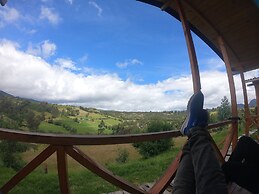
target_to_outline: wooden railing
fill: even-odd
[[[153,133],[124,135],[100,135],[96,136],[82,135],[64,135],[56,134],[34,133],[0,128],[0,139],[10,140],[23,142],[50,145],[44,150],[0,188],[0,193],[5,194],[7,193],[36,168],[54,153],[56,152],[57,156],[57,161],[60,191],[63,194],[70,194],[67,167],[67,155],[69,155],[79,163],[91,171],[112,184],[130,193],[139,194],[149,193],[154,194],[163,193],[174,177],[179,164],[179,160],[181,156],[181,150],[162,176],[149,191],[145,191],[120,177],[115,175],[104,167],[96,162],[80,150],[76,145],[99,145],[118,144],[122,144],[156,140],[165,138],[169,138],[181,136],[180,131],[169,131]],[[225,157],[234,133],[232,129],[226,139],[223,149],[221,151],[222,156]],[[233,121],[228,120],[226,121],[209,125],[207,129],[211,129],[231,124]]]

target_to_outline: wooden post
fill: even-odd
[[[57,151],[57,158],[58,174],[59,178],[60,190],[62,194],[67,194],[71,193],[69,191],[68,177],[67,166],[67,156],[65,152],[64,146],[58,146]]]
[[[194,45],[189,26],[182,6],[180,1],[179,0],[175,0],[178,10],[178,14],[179,14],[183,29],[185,37],[188,50],[189,57],[191,66],[192,77],[193,81],[193,85],[194,93],[200,91],[201,87],[199,71],[197,59]]]
[[[230,62],[225,45],[223,40],[221,36],[219,36],[218,40],[219,46],[221,50],[225,64],[227,72],[229,84],[230,93],[231,97],[232,115],[232,117],[238,117],[237,104],[235,88],[233,76],[231,68]],[[234,130],[234,134],[232,142],[232,148],[234,149],[237,143],[238,137],[238,124],[237,120],[233,120],[232,125],[232,130]]]
[[[256,97],[256,109],[257,111],[256,112],[257,124],[257,128],[258,130],[259,122],[259,116],[258,112],[259,106],[259,81],[257,81],[253,82],[253,83],[255,87]]]
[[[245,119],[245,135],[248,136],[249,136],[249,130],[251,123],[251,118],[248,102],[248,98],[246,86],[245,81],[244,75],[243,71],[240,71],[240,74],[242,86],[244,99],[244,103]]]

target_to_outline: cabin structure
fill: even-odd
[[[232,118],[223,122],[211,124],[207,127],[210,129],[228,125],[229,127],[229,132],[225,139],[222,149],[217,148],[219,159],[222,163],[228,154],[229,146],[235,147],[238,140],[238,117],[236,93],[233,75],[239,75],[242,84],[245,108],[246,128],[246,135],[249,135],[253,120],[249,110],[246,83],[250,82],[255,86],[257,102],[257,108],[259,105],[259,79],[251,80],[245,80],[244,73],[259,68],[259,6],[258,1],[252,0],[211,0],[207,1],[201,0],[139,0],[140,2],[152,5],[171,15],[172,19],[176,19],[181,21],[189,56],[193,82],[193,93],[197,92],[201,89],[201,85],[199,71],[199,67],[195,51],[195,46],[192,39],[191,31],[201,38],[225,63],[228,79],[230,91],[232,112]],[[142,194],[146,193],[153,194],[163,193],[174,178],[179,164],[180,152],[157,182],[147,191],[146,191],[114,174],[96,162],[89,156],[82,152],[77,146],[80,145],[100,145],[119,144],[139,142],[156,140],[169,137],[172,138],[182,135],[179,131],[170,131],[155,133],[128,135],[104,136],[67,135],[47,134],[25,132],[0,128],[0,139],[10,140],[40,144],[50,145],[6,183],[0,186],[0,194],[6,194],[38,166],[54,153],[57,153],[58,178],[59,176],[60,193],[65,194],[70,194],[70,185],[68,180],[67,163],[67,154],[83,166],[112,184],[130,193],[138,194]],[[259,126],[258,114],[253,117],[256,117],[255,129]],[[6,1],[2,0],[1,3],[4,7]]]

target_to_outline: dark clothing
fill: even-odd
[[[259,193],[259,146],[253,139],[249,137],[244,136],[242,137],[241,137],[235,149],[232,153],[228,161],[222,165],[222,168],[226,176],[227,181],[233,182],[253,193]]]
[[[204,129],[198,128],[192,128],[192,134],[183,149],[183,154],[180,163],[180,165],[177,171],[176,176],[174,180],[173,191],[174,194],[195,194],[193,193],[202,194],[226,194],[228,193],[226,181],[224,175],[217,158],[208,132]]]

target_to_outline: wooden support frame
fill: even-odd
[[[190,30],[185,14],[181,3],[179,0],[175,0],[182,25],[185,37],[188,50],[189,57],[191,66],[192,77],[193,81],[193,85],[194,93],[197,93],[201,88],[200,77],[199,72],[198,63],[197,59],[194,45]]]
[[[255,86],[256,100],[256,105],[257,109],[256,113],[255,117],[256,115],[257,123],[256,122],[257,126],[259,126],[259,112],[258,114],[259,110],[258,112],[259,106],[259,82],[253,82],[254,88]],[[258,127],[256,128],[258,129]]]
[[[56,148],[54,146],[50,145],[44,150],[36,157],[22,169],[13,177],[0,189],[0,193],[5,194],[7,193],[14,187],[25,177],[29,174],[37,167],[48,158],[56,151]]]
[[[82,165],[99,176],[103,178],[114,185],[118,186],[118,187],[123,189],[131,193],[138,194],[142,194],[147,193],[136,186],[122,179],[122,178],[115,175],[111,172],[109,171],[86,155],[80,150],[76,147],[75,146],[73,147],[70,146],[66,148],[66,152],[74,159]]]
[[[238,117],[237,104],[235,87],[234,80],[231,68],[231,66],[227,51],[226,47],[223,40],[221,36],[219,36],[218,39],[219,46],[221,50],[224,60],[227,72],[229,84],[230,93],[231,97],[232,117]],[[231,129],[234,130],[234,134],[232,141],[232,145],[233,149],[235,148],[238,140],[238,124],[237,120],[233,120]]]

